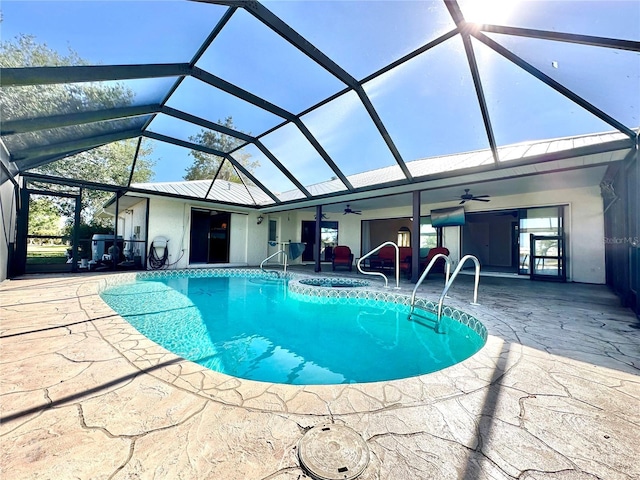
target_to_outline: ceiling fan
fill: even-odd
[[[465,193],[459,197],[461,200],[460,205],[465,203],[467,201],[473,200],[477,201],[487,202],[491,201],[486,198],[491,196],[489,195],[483,195],[475,196],[469,193],[470,189],[465,189]]]
[[[350,214],[354,214],[361,215],[362,212],[359,210],[352,210],[349,205],[348,203],[346,207],[344,210],[344,211],[343,215]]]

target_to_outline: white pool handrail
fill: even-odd
[[[450,271],[452,260],[450,257],[443,253],[438,253],[432,258],[420,277],[417,282],[412,292],[410,303],[410,310],[409,317],[413,314],[415,306],[415,301],[417,289],[419,288],[430,271],[435,264],[438,259],[443,258],[446,264],[445,287],[449,281],[450,275]]]
[[[361,267],[362,261],[379,251],[382,247],[390,245],[395,248],[395,265],[396,289],[399,289],[399,275],[400,271],[399,258],[399,248],[397,244],[390,241],[388,241],[381,244],[357,260],[357,268],[359,272],[365,275],[373,275],[382,276],[385,281],[385,288],[388,287],[388,279],[386,275],[381,272],[369,271],[364,271]]]
[[[282,273],[286,274],[287,268],[287,264],[288,256],[284,249],[282,249],[277,251],[263,260],[260,265],[260,269],[264,272],[267,273],[268,271],[263,267],[266,262],[277,255],[282,254],[284,255],[284,272]],[[279,272],[273,272],[277,274]]]
[[[475,276],[474,295],[472,305],[479,305],[477,302],[478,290],[480,274],[480,264],[478,258],[472,255],[465,255],[460,261],[450,278],[447,282],[441,294],[438,302],[437,319],[438,325],[441,318],[443,301],[449,289],[453,283],[457,275],[467,260],[472,260],[475,265]]]

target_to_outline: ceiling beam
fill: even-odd
[[[149,104],[151,105],[134,106],[91,111],[47,116],[14,120],[4,121],[0,124],[0,135],[6,135],[24,133],[70,126],[138,116],[146,115],[158,112],[161,108],[159,104]]]
[[[192,69],[220,32],[222,29],[230,19],[237,8],[229,8],[213,29],[194,55],[189,63],[189,68]],[[183,75],[177,78],[162,100],[161,105],[165,106],[171,97],[182,83],[187,75]],[[155,115],[144,125],[143,130],[147,129],[155,117]]]
[[[52,156],[50,155],[31,157],[20,164],[20,171],[24,171],[40,167],[40,166],[54,162],[83,152],[85,150],[71,150],[69,151],[64,151]]]
[[[351,189],[353,188],[344,175],[330,157],[320,144],[297,116],[259,97],[197,67],[194,67],[192,73],[194,77],[212,86],[220,89],[228,93],[295,124],[332,170],[343,182],[347,188]]]
[[[282,204],[282,201],[274,194],[261,182],[255,178],[251,172],[250,172],[243,166],[234,158],[229,154],[225,154],[225,158],[226,158],[232,163],[235,168],[239,170],[255,185],[259,188],[273,200],[277,204]],[[253,197],[249,191],[247,190],[249,194]],[[244,179],[240,179],[245,183]]]
[[[357,88],[357,80],[322,52],[315,46],[259,2],[248,0],[242,3],[243,8],[261,22],[311,59],[345,84],[352,88]]]
[[[209,154],[228,159],[229,161],[267,195],[274,200],[274,202],[279,204],[283,202],[276,197],[273,193],[258,180],[243,166],[234,158],[230,154],[208,147],[185,141],[164,135],[149,131],[145,131],[142,135],[149,138],[168,143]]]
[[[319,154],[348,190],[353,191],[354,187],[338,166],[337,166],[329,155],[308,129],[299,117],[294,123]]]
[[[135,187],[120,186],[88,181],[81,179],[74,179],[64,178],[41,174],[27,172],[22,175],[25,179],[37,182],[51,183],[75,187],[109,191],[109,192],[132,193],[142,195],[145,199],[148,195],[173,198],[213,204],[217,205],[238,207],[250,211],[255,209],[258,205],[250,205],[232,202],[223,202],[168,192],[164,192],[155,190],[151,190]]]
[[[196,150],[223,158],[225,158],[227,154],[219,150],[179,139],[162,134],[150,131],[142,132],[142,136],[152,139],[179,146],[189,149]]]
[[[502,161],[499,166],[492,165],[485,165],[438,173],[416,178],[416,182],[410,183],[394,181],[359,188],[354,192],[335,192],[314,196],[312,200],[300,199],[291,200],[283,204],[287,209],[309,208],[319,204],[340,203],[361,199],[408,193],[418,190],[425,191],[449,187],[457,185],[467,185],[471,182],[476,183],[483,183],[489,181],[533,176],[541,174],[539,172],[509,175],[505,177],[501,171],[523,166],[535,165],[562,160],[568,160],[575,157],[594,155],[628,149],[635,149],[635,142],[631,139],[624,139],[600,144],[593,144],[571,150],[551,152],[518,160]],[[602,162],[587,165],[571,166],[569,170],[579,170],[585,168],[612,163],[611,159],[603,159]],[[442,181],[454,180],[458,178],[464,178],[459,183],[440,186],[429,186],[433,183],[440,185]],[[489,179],[482,180],[472,179],[475,174],[489,174]],[[264,212],[283,211],[283,208],[265,207]],[[557,168],[544,173],[566,170],[562,168]]]
[[[405,162],[383,123],[365,91],[362,86],[358,84],[358,88],[355,90],[361,102],[365,108],[378,131],[379,132],[405,177],[410,182],[413,178]]]
[[[121,191],[125,189],[125,186],[119,186],[111,184],[106,184],[98,182],[94,182],[82,179],[63,178],[50,175],[26,172],[22,176],[27,180],[37,182],[52,183],[62,185],[83,188],[88,188],[113,192]]]
[[[11,154],[11,160],[17,162],[23,162],[38,157],[44,157],[48,156],[53,157],[64,152],[79,151],[85,151],[105,144],[136,137],[142,134],[141,129],[132,129],[106,134],[80,138],[70,141],[47,145],[14,152]]]
[[[21,86],[72,83],[106,81],[153,78],[179,76],[189,74],[190,68],[189,63],[176,63],[172,64],[148,64],[126,65],[101,65],[87,66],[83,65],[69,66],[45,67],[3,68],[0,83],[3,87],[10,86]]]
[[[459,27],[465,23],[465,20],[457,0],[443,0],[447,9],[453,20],[455,24]]]
[[[219,24],[225,25],[240,6],[315,61],[352,88],[361,88],[355,79],[275,15],[258,2],[252,1],[232,1],[194,0],[203,3],[225,5],[230,7]],[[329,167],[343,183],[347,189],[353,190],[353,186],[313,135],[305,126],[299,117],[255,95],[194,66],[191,73],[193,77],[222,90],[286,120],[294,123],[305,137],[311,144]]]
[[[222,170],[224,163],[228,161],[225,157],[220,163],[217,169],[205,194],[204,198],[208,198],[209,195],[214,186],[215,182],[219,175]],[[252,199],[255,204],[255,200],[247,188],[247,191],[249,195]],[[243,184],[244,186],[244,181]],[[246,189],[246,184],[245,187]]]
[[[232,17],[236,11],[238,7],[233,7],[228,8],[212,30],[208,36],[201,45],[192,58],[190,62],[190,66],[195,66],[195,65],[220,33]]]
[[[412,177],[403,159],[366,93],[359,82],[345,70],[328,57],[315,46],[264,6],[258,2],[247,0],[243,6],[246,11],[252,15],[304,54],[331,74],[356,92],[360,100],[406,178],[410,181]]]
[[[364,85],[368,82],[388,72],[412,59],[441,44],[460,33],[459,29],[456,26],[456,28],[427,43],[397,60],[383,67],[377,71],[363,78],[360,83]]]
[[[189,0],[195,2],[202,3],[213,4],[232,7],[244,7],[247,1],[243,0]]]
[[[266,100],[216,76],[198,67],[193,67],[191,71],[192,76],[208,84],[256,106],[273,114],[282,118],[292,121],[295,117],[293,114],[271,103]]]
[[[466,22],[457,1],[453,0],[445,0],[445,4],[460,33],[473,82],[476,94],[490,149],[491,149],[495,166],[499,161],[496,141],[482,84],[475,54],[469,35],[469,27]]]
[[[136,168],[137,163],[139,156],[140,150],[142,145],[142,141],[143,137],[141,135],[138,139],[132,163],[130,168],[129,177],[127,184],[127,188],[131,185]]]
[[[187,113],[165,105],[161,107],[160,112],[175,118],[197,125],[201,127],[221,133],[244,141],[248,143],[253,143],[257,140],[255,137],[208,120]]]
[[[497,150],[497,146],[488,108],[476,59],[474,50],[468,33],[462,33],[461,35],[468,63],[474,84],[476,95],[481,113],[490,149],[491,149],[495,165],[499,162]]]
[[[170,107],[164,106],[162,112],[180,119],[223,134],[238,138],[246,142],[255,144],[257,148],[261,150],[278,169],[299,189],[307,196],[312,196],[306,189],[291,173],[261,142],[254,137],[207,120],[177,110]],[[244,147],[242,146],[237,149]]]
[[[635,41],[593,36],[541,30],[496,25],[480,24],[475,27],[483,32],[489,32],[524,37],[547,40],[563,42],[586,45],[598,47],[611,48],[639,52],[640,50],[640,42]]]
[[[637,133],[584,99],[565,86],[558,82],[510,51],[497,42],[478,31],[472,31],[471,35],[504,57],[553,89],[603,121],[631,138],[637,138]]]
[[[308,199],[312,196],[310,193],[285,166],[281,164],[279,160],[259,141],[255,141],[255,146],[284,174]]]

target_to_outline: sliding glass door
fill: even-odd
[[[563,226],[564,206],[556,206],[552,207],[546,207],[523,209],[519,211],[519,274],[530,275],[532,279],[566,281],[566,272],[565,268],[566,254],[564,244],[564,230]]]

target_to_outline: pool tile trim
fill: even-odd
[[[249,278],[272,279],[276,278],[288,280],[289,294],[293,297],[303,301],[321,304],[332,304],[343,303],[374,306],[378,301],[396,305],[401,311],[410,305],[411,297],[406,294],[398,293],[388,289],[377,288],[370,285],[366,281],[347,278],[331,277],[332,283],[337,281],[344,285],[353,285],[353,287],[328,288],[323,286],[308,285],[300,281],[318,277],[289,272],[285,273],[244,268],[208,268],[206,269],[162,270],[119,274],[106,277],[104,281],[99,288],[99,293],[110,286],[129,283],[139,280],[168,278],[244,277]],[[443,315],[470,328],[480,336],[485,343],[488,336],[487,330],[481,321],[465,312],[444,304],[442,313]],[[433,315],[437,310],[437,302],[430,301],[423,298],[417,297],[414,304],[418,308]]]

